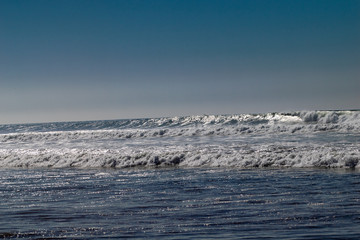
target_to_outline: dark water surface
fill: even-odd
[[[170,168],[168,169],[97,170],[63,169],[10,169],[0,169],[0,237],[9,238],[38,239],[110,239],[123,238],[212,239],[360,239],[360,172],[355,170],[297,169],[252,169],[248,170],[232,169],[197,168],[188,169]]]

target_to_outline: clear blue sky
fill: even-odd
[[[360,108],[360,0],[235,0],[144,0],[140,1],[72,0],[51,1],[31,0],[0,0],[0,123],[36,122],[172,116],[179,115],[248,113],[324,109],[349,109]]]

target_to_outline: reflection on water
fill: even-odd
[[[0,177],[0,237],[32,239],[56,238],[69,239],[90,239],[127,237],[140,238],[192,238],[234,238],[257,239],[261,238],[312,239],[337,238],[344,239],[360,238],[360,172],[353,170],[294,169],[240,170],[206,168],[184,169],[170,168],[159,170],[78,170],[67,169],[37,170],[0,170]]]

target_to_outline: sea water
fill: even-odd
[[[311,112],[175,117],[167,118],[34,124],[0,125],[0,237],[6,238],[41,239],[115,239],[119,238],[212,239],[360,239],[360,111],[317,111]]]

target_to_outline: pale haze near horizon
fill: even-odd
[[[0,8],[0,124],[15,123],[91,120],[209,114],[227,114],[328,109],[360,109],[360,1],[256,1],[160,1],[35,1],[1,0]]]

